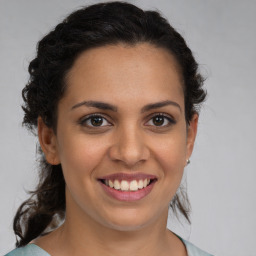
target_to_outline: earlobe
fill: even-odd
[[[196,136],[197,132],[198,120],[198,115],[199,114],[195,113],[192,118],[187,128],[187,152],[186,159],[189,159],[192,153]]]
[[[40,144],[41,147],[43,151],[47,162],[52,165],[57,165],[60,163],[58,155],[57,144],[56,136],[52,128],[49,128],[44,122],[40,116],[38,119],[38,136]]]

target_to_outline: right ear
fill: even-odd
[[[43,151],[47,162],[52,165],[56,165],[60,164],[57,147],[57,138],[52,128],[49,128],[44,122],[40,116],[38,119],[38,136],[41,148]]]

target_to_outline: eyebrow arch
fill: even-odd
[[[117,112],[117,107],[113,105],[107,103],[96,101],[84,101],[82,102],[81,102],[75,105],[71,108],[71,110],[75,109],[81,106],[93,107],[96,108],[104,110],[110,110],[116,112]]]
[[[117,112],[117,107],[108,103],[106,103],[98,101],[84,101],[74,105],[71,109],[72,110],[82,106],[92,107],[104,110],[110,110],[114,112]],[[179,104],[175,102],[168,100],[160,102],[159,102],[146,105],[142,108],[141,113],[143,113],[149,111],[153,109],[159,108],[170,105],[180,108],[179,109],[181,112],[181,108]]]
[[[141,111],[141,113],[143,113],[153,109],[164,107],[170,105],[180,108],[179,109],[181,112],[181,108],[179,104],[173,101],[167,100],[165,101],[159,102],[151,104],[149,104],[143,107]]]

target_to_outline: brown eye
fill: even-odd
[[[92,117],[90,120],[91,124],[94,126],[101,126],[103,122],[103,118],[99,116],[95,116],[97,117]]]
[[[89,127],[103,127],[111,125],[103,116],[99,115],[92,115],[88,116],[82,120],[80,122],[81,125]]]
[[[172,117],[168,115],[168,116],[165,114],[159,114],[161,113],[154,115],[147,123],[146,125],[158,127],[167,127],[171,125],[176,123],[176,122]]]
[[[162,126],[164,124],[165,118],[166,117],[160,116],[155,116],[154,118],[153,116],[153,121],[154,125],[158,126]]]

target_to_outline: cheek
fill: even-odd
[[[75,178],[81,179],[86,178],[88,179],[88,176],[92,178],[94,173],[95,168],[100,164],[103,159],[106,149],[100,141],[95,141],[95,139],[90,139],[83,135],[77,135],[72,136],[66,136],[60,137],[59,141],[61,142],[59,145],[59,155],[64,174],[71,175]]]
[[[180,184],[183,174],[186,158],[186,137],[179,134],[178,133],[175,137],[167,139],[167,138],[155,148],[155,157],[162,170],[160,174],[161,177],[162,189],[161,193],[166,196],[167,196],[169,201],[172,199],[178,188]]]
[[[61,143],[59,145],[59,154],[63,172],[67,187],[67,192],[71,195],[72,201],[74,201],[83,208],[84,208],[86,204],[90,205],[98,198],[95,198],[95,188],[96,172],[97,168],[101,163],[104,158],[105,153],[105,149],[102,143],[91,140],[87,138],[83,135],[76,135],[74,136],[67,136],[60,138]],[[84,204],[85,200],[88,203]]]
[[[166,175],[170,172],[174,173],[175,172],[179,172],[184,166],[186,155],[186,138],[185,136],[180,134],[176,134],[176,136],[162,140],[162,143],[158,143],[158,144],[157,148],[156,146],[154,152],[156,156],[159,160],[158,161],[162,166],[164,171],[166,172],[165,175]]]

